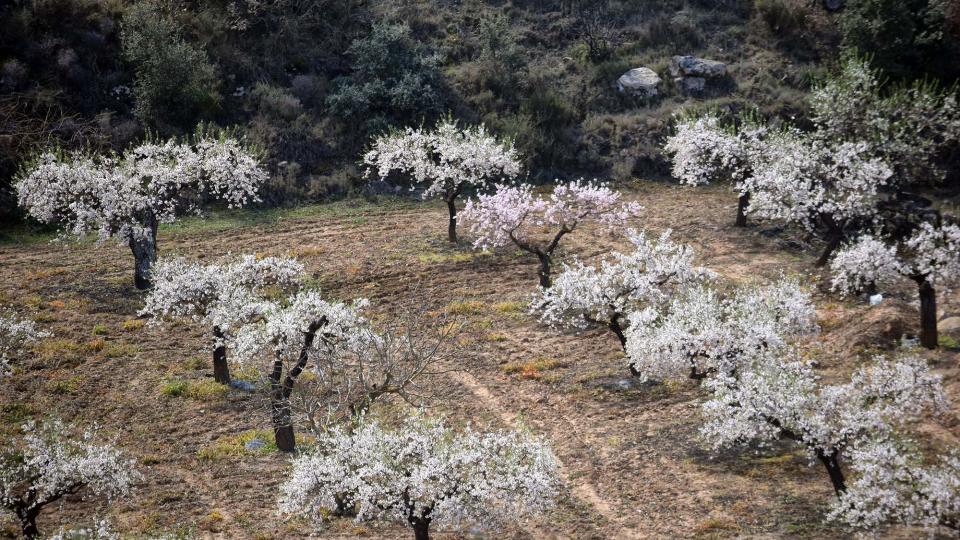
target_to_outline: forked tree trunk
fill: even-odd
[[[738,199],[738,205],[735,226],[740,227],[745,227],[747,224],[747,218],[745,212],[749,204],[750,194],[747,192],[741,194]]]
[[[833,487],[837,496],[842,494],[846,491],[845,480],[844,476],[839,464],[837,452],[828,455],[823,450],[817,449],[816,454],[817,458],[826,468]]]
[[[448,207],[449,218],[448,225],[448,238],[449,242],[454,243],[458,242],[456,227],[456,220],[457,210],[455,202],[455,197],[449,197],[445,199]]]
[[[142,290],[152,288],[151,269],[157,258],[157,252],[156,239],[158,224],[155,217],[151,214],[145,221],[143,225],[145,230],[139,233],[130,234],[128,241],[135,260],[134,284],[137,289]]]
[[[414,532],[415,540],[429,540],[429,521],[419,520],[411,523]]]
[[[225,345],[223,341],[224,335],[219,326],[214,326],[213,331],[216,342],[213,352],[213,368],[214,378],[216,382],[227,385],[231,385],[231,378],[226,353]]]
[[[921,345],[929,349],[935,349],[939,346],[938,339],[938,333],[936,299],[936,292],[934,287],[930,284],[928,280],[924,279],[919,283],[920,311],[921,328],[920,337],[920,341]]]
[[[39,531],[36,524],[36,519],[39,513],[39,509],[32,511],[24,509],[19,509],[15,510],[22,531],[23,537],[29,540],[39,537]]]
[[[304,336],[304,341],[297,360],[281,383],[284,361],[279,355],[275,360],[273,369],[270,375],[271,389],[271,409],[275,440],[278,450],[286,452],[295,452],[296,444],[291,408],[290,399],[296,380],[306,366],[309,356],[309,351],[315,340],[317,332],[328,323],[327,319],[323,316],[320,320],[311,322]]]

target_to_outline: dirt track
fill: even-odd
[[[414,290],[426,291],[431,305],[440,310],[466,298],[480,302],[467,313],[473,327],[460,370],[427,383],[430,409],[484,426],[525,425],[550,439],[567,475],[570,491],[551,516],[488,536],[584,538],[842,536],[843,532],[822,523],[824,508],[832,492],[824,473],[792,446],[760,454],[734,452],[712,459],[696,442],[699,390],[693,383],[622,389],[616,384],[628,374],[614,336],[598,330],[575,336],[543,328],[520,307],[536,284],[534,261],[511,250],[478,256],[466,245],[451,249],[444,240],[445,210],[432,204],[316,213],[275,222],[225,228],[164,230],[159,241],[162,253],[211,258],[230,252],[298,255],[323,291],[335,298],[369,297],[373,311],[389,315],[410,301]],[[47,243],[22,246],[0,243],[0,303],[37,317],[64,342],[41,351],[0,397],[4,436],[26,415],[50,410],[79,423],[98,422],[140,461],[147,480],[134,498],[109,509],[120,530],[135,535],[180,530],[202,536],[277,538],[305,536],[314,532],[302,521],[283,522],[275,513],[276,484],[281,480],[286,458],[273,454],[202,460],[196,453],[221,437],[268,426],[268,416],[257,398],[237,390],[210,402],[160,395],[165,378],[203,379],[208,370],[188,368],[190,357],[205,357],[203,329],[186,326],[121,330],[140,306],[140,296],[130,286],[132,259],[122,247]],[[672,227],[676,239],[693,244],[702,262],[733,281],[770,280],[781,274],[809,275],[814,255],[799,236],[764,225],[738,229],[731,226],[736,198],[723,188],[690,189],[643,182],[630,193],[647,208],[635,227],[659,231]],[[873,332],[887,324],[873,308],[817,292],[825,349],[842,353],[826,361],[828,376],[850,369],[862,351],[849,347],[850,336]],[[586,228],[564,240],[563,255],[590,260],[623,244],[622,239]],[[380,528],[343,522],[319,533],[323,536],[408,537],[400,527]],[[71,504],[41,517],[41,530],[50,532],[95,510],[89,503]],[[942,352],[935,358],[957,402],[957,352]],[[505,372],[501,365],[539,359],[552,359],[553,369],[519,375]],[[940,440],[956,442],[957,422],[951,417],[944,427],[926,429]],[[904,303],[882,312],[914,324],[914,315]],[[96,324],[105,325],[105,348],[87,347]],[[956,311],[956,295],[941,307]]]

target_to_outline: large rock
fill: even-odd
[[[674,56],[671,61],[670,68],[671,75],[675,77],[681,76],[688,77],[700,77],[708,79],[723,77],[726,73],[726,64],[718,61],[699,58],[692,56]]]
[[[661,79],[657,73],[651,69],[646,67],[640,67],[632,69],[621,75],[617,81],[617,87],[619,91],[647,97],[656,96]]]

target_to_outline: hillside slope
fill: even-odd
[[[565,334],[540,326],[524,309],[536,282],[533,260],[512,251],[479,255],[465,246],[452,249],[443,239],[444,210],[438,206],[404,201],[348,201],[287,211],[241,212],[188,221],[160,232],[161,253],[209,259],[231,252],[298,256],[326,295],[337,298],[369,297],[375,315],[397,314],[424,294],[431,309],[452,311],[469,319],[468,331],[461,336],[462,355],[447,373],[426,379],[423,389],[430,412],[450,414],[456,421],[487,427],[525,426],[549,439],[563,464],[569,492],[553,512],[541,520],[491,534],[490,538],[841,537],[846,533],[822,521],[832,491],[824,473],[791,446],[760,453],[731,453],[713,459],[695,442],[701,392],[693,383],[639,387],[624,383],[627,372],[616,340],[608,333]],[[287,458],[274,452],[244,452],[243,442],[251,430],[269,429],[269,412],[254,394],[236,390],[193,397],[163,395],[169,381],[209,381],[203,330],[185,325],[158,328],[131,322],[143,300],[130,284],[131,260],[125,248],[111,244],[52,244],[25,237],[0,243],[0,301],[37,318],[56,335],[36,346],[33,357],[0,397],[0,430],[7,437],[27,415],[52,411],[80,424],[98,423],[138,460],[146,479],[133,498],[109,508],[119,531],[135,536],[165,532],[227,538],[292,538],[314,533],[304,521],[282,522],[275,512],[276,487],[283,477]],[[627,192],[647,208],[634,225],[654,231],[672,229],[677,239],[693,245],[701,262],[737,282],[772,280],[783,273],[810,277],[814,253],[799,238],[766,226],[731,227],[735,197],[724,188],[686,188],[643,181]],[[917,318],[908,304],[892,298],[875,308],[820,291],[816,293],[823,348],[832,354],[822,367],[827,378],[848,372],[870,351],[853,344],[857,339],[872,346],[900,320],[908,332]],[[622,243],[609,235],[585,228],[565,240],[563,256],[592,260]],[[407,537],[407,530],[336,522],[320,537]],[[73,501],[40,517],[42,531],[88,518],[96,507]],[[929,354],[956,404],[960,399],[958,350]],[[953,415],[942,427],[929,426],[931,439],[956,444],[960,426]],[[956,311],[960,297],[955,292],[941,308]],[[241,369],[239,377],[257,377]]]

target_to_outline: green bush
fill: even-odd
[[[758,15],[772,31],[782,34],[791,34],[805,25],[807,21],[807,14],[805,10],[793,6],[789,4],[784,0],[756,0],[755,4],[755,8]]]
[[[221,101],[218,73],[204,51],[183,38],[181,29],[175,20],[154,4],[143,2],[130,6],[123,18],[121,36],[124,57],[133,67],[135,74],[134,94],[136,101],[136,115],[143,123],[164,133],[192,128],[198,120],[209,119],[217,110]]]
[[[326,99],[329,113],[349,123],[350,132],[365,140],[372,133],[382,131],[391,126],[417,123],[437,117],[445,109],[446,97],[439,68],[440,58],[425,45],[414,40],[407,25],[379,23],[374,25],[368,35],[353,41],[346,54],[351,58],[350,74],[334,80],[334,90]]]
[[[940,76],[954,76],[958,73],[956,40],[951,38],[946,24],[948,4],[945,0],[857,0],[848,2],[840,17],[840,27],[845,47],[870,54],[874,66],[897,78],[911,78],[929,71]]]

